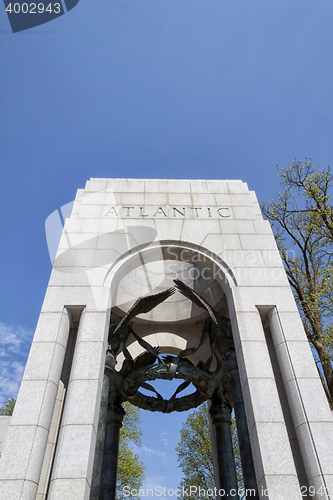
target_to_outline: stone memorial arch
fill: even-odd
[[[110,500],[113,494],[118,432],[122,421],[121,401],[126,400],[155,411],[181,411],[208,399],[211,403],[212,438],[217,488],[227,490],[226,498],[237,498],[229,430],[230,405],[235,408],[245,483],[252,491],[247,497],[274,500],[333,499],[333,420],[269,224],[262,218],[255,194],[242,181],[194,180],[92,179],[77,194],[70,218],[66,220],[11,423],[0,462],[0,499],[5,500]],[[178,379],[181,386],[193,382],[194,394],[182,396],[181,388],[168,402],[154,392],[149,383],[155,378]],[[57,214],[53,214],[51,228],[59,223]],[[152,391],[150,397],[141,392],[142,388]]]

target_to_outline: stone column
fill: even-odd
[[[235,301],[239,310],[231,316],[232,326],[240,379],[250,438],[259,496],[261,500],[302,500],[300,488],[285,422],[264,332],[261,318],[258,310],[249,310],[252,306],[250,299],[246,302],[243,296],[239,296],[239,291],[235,290]]]
[[[309,492],[314,500],[327,500],[333,498],[333,424],[332,413],[328,404],[301,321],[297,313],[278,312],[274,307],[268,314],[269,325],[293,421],[308,481]]]
[[[89,498],[91,482],[95,447],[104,371],[108,318],[107,311],[98,312],[85,310],[81,315],[78,333],[60,430],[57,445],[48,496],[48,500],[81,500]]]
[[[221,494],[222,498],[229,498],[238,499],[237,490],[237,481],[231,433],[231,409],[223,402],[217,404],[214,402],[210,409],[211,420],[216,432],[216,446],[219,474],[219,481],[220,491],[225,490],[225,495]]]
[[[70,312],[64,308],[63,312],[57,313],[46,312],[41,313],[28,361],[10,425],[0,463],[0,500],[16,500],[20,499],[35,500],[56,399],[67,344],[70,328]]]

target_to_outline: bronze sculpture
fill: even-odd
[[[115,499],[117,460],[117,453],[119,441],[119,432],[124,412],[121,404],[127,400],[140,408],[167,413],[192,409],[210,398],[212,404],[210,411],[216,432],[219,478],[220,484],[228,491],[237,488],[237,484],[230,429],[231,406],[226,397],[226,393],[233,392],[233,398],[238,404],[236,415],[242,429],[240,441],[244,443],[243,449],[248,483],[255,484],[255,477],[240,384],[236,384],[238,373],[237,367],[235,372],[235,360],[232,333],[229,319],[220,316],[214,308],[202,297],[180,280],[174,280],[175,286],[179,292],[209,314],[205,321],[198,346],[183,349],[177,356],[168,355],[160,358],[160,346],[153,347],[133,330],[131,320],[136,316],[150,311],[176,292],[174,288],[170,288],[157,294],[139,298],[117,325],[110,325],[109,336],[109,345],[107,350],[100,419],[98,433],[98,446],[96,445],[92,487],[90,500],[111,500]],[[170,399],[165,400],[148,381],[159,379],[170,380],[175,379],[184,379]],[[209,342],[210,354],[206,361],[199,361],[195,366],[188,357],[194,354],[207,340]],[[131,334],[145,351],[134,360],[128,350],[126,344]],[[122,352],[125,358],[120,371],[115,371],[116,356]],[[195,392],[186,396],[176,397],[191,383],[195,386]],[[148,396],[140,392],[140,388],[153,392],[155,396]]]

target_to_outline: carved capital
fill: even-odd
[[[122,407],[112,405],[108,410],[107,419],[107,425],[111,425],[115,427],[121,428],[122,426],[122,421],[125,414],[125,412]]]

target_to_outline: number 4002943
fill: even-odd
[[[53,3],[55,4],[50,3],[46,6],[42,3],[29,3],[31,4],[25,3],[20,4],[18,3],[11,4],[10,2],[6,9],[7,12],[12,13],[34,14],[39,13],[41,14],[45,12],[51,13],[54,12],[55,14],[60,13],[61,7],[60,3]]]

